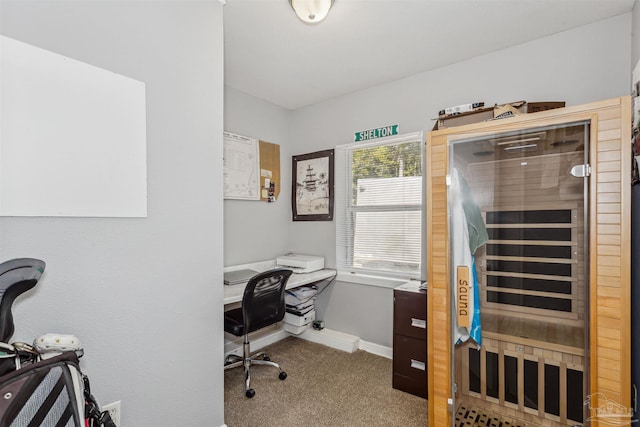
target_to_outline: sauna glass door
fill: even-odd
[[[450,140],[448,187],[451,263],[453,410],[454,426],[571,426],[583,424],[588,374],[588,290],[587,241],[588,149],[589,123],[582,122]]]

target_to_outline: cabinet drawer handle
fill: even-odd
[[[414,327],[425,329],[426,329],[426,321],[421,319],[411,318],[411,326]]]
[[[412,359],[411,360],[411,367],[417,369],[424,371],[425,371],[425,363],[423,362]]]

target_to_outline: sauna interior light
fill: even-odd
[[[500,142],[499,141],[498,146],[506,145],[516,143],[528,142],[532,141],[536,141],[540,140],[540,137],[535,136],[537,137],[525,138],[520,138],[507,141]]]
[[[533,141],[537,140],[546,139],[546,131],[541,132],[535,132],[523,134],[513,135],[506,136],[489,139],[489,143],[500,145],[505,145],[517,142]]]
[[[503,151],[521,150],[537,149],[537,144],[525,144],[527,145],[522,145],[505,147]]]
[[[322,21],[327,15],[335,0],[289,0],[290,5],[300,20],[309,23],[316,23]]]

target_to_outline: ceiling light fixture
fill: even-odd
[[[322,21],[327,15],[335,0],[289,0],[290,5],[300,20],[309,23],[316,23]]]

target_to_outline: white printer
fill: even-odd
[[[283,256],[277,257],[276,262],[277,266],[279,267],[291,269],[295,273],[309,273],[324,269],[324,257],[298,254],[288,254]]]

